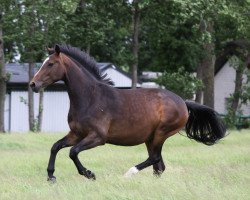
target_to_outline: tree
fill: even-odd
[[[80,0],[76,6],[76,8],[71,11],[67,13],[67,18],[68,22],[67,25],[67,29],[65,29],[67,36],[68,34],[67,42],[72,45],[84,49],[87,53],[92,54],[92,47],[100,44],[104,42],[105,33],[109,28],[113,26],[112,22],[109,18],[109,13],[104,14],[105,10],[104,11],[103,5],[106,2],[94,0]],[[102,3],[102,7],[101,6]]]
[[[234,92],[232,93],[228,99],[227,110],[228,112],[226,117],[226,121],[229,126],[232,125],[236,124],[237,116],[237,114],[240,114],[239,108],[241,104],[247,103],[250,99],[249,90],[250,86],[249,85],[249,76],[250,56],[249,49],[250,51],[250,45],[249,41],[245,40],[236,40],[226,43],[226,44],[223,51],[221,53],[217,58],[216,63],[216,68],[222,64],[224,64],[229,58],[230,64],[233,68],[234,68],[236,72]],[[246,78],[245,82],[244,79],[244,75]]]
[[[199,39],[200,47],[201,52],[203,52],[200,57],[200,61],[197,67],[197,75],[200,80],[202,80],[204,85],[203,90],[203,103],[208,106],[214,108],[214,75],[215,53],[215,45],[214,40],[215,42],[214,31],[214,20],[218,13],[218,11],[221,7],[223,3],[219,3],[215,1],[205,1],[207,0],[199,1],[185,1],[177,0],[176,2],[181,4],[184,12],[184,21],[192,21],[194,25],[196,25],[195,31]],[[201,91],[198,91],[196,101],[201,101]]]
[[[218,49],[222,49],[221,50],[216,61],[216,65],[219,65],[229,59],[236,72],[234,92],[230,95],[227,108],[228,112],[226,117],[228,124],[232,125],[236,124],[237,117],[240,113],[240,105],[245,103],[250,100],[249,91],[249,69],[250,35],[250,30],[249,23],[250,17],[248,13],[250,8],[250,2],[246,0],[242,0],[240,1],[228,1],[227,5],[219,17],[216,26],[216,37],[218,41],[216,45]],[[244,76],[248,78],[245,83],[243,80]],[[227,34],[229,30],[230,30],[230,34]]]
[[[4,41],[5,41],[4,37],[6,33],[4,33],[4,29],[6,24],[9,19],[9,16],[11,12],[11,9],[8,8],[14,3],[11,1],[1,1],[0,6],[0,132],[4,132],[5,131],[4,122],[5,101],[6,89],[6,85],[8,78],[5,68],[5,62],[4,45]]]
[[[3,12],[4,11],[0,10],[0,132],[4,132],[5,131],[4,124],[4,111],[5,105],[4,107],[5,102],[6,84],[6,78],[5,65],[4,56],[3,39],[2,31],[3,21],[2,23]]]
[[[58,2],[50,0],[47,1],[46,4],[41,0],[35,2],[31,0],[24,1],[18,1],[18,6],[16,6],[17,12],[19,15],[15,20],[20,30],[19,31],[20,34],[15,37],[15,42],[21,55],[21,62],[27,62],[29,66],[29,80],[33,79],[34,73],[34,69],[36,66],[36,62],[41,62],[45,55],[45,47],[60,40],[61,36],[60,31],[65,31],[60,27],[64,27],[64,14],[61,8],[63,2]],[[30,131],[40,131],[41,127],[42,120],[43,102],[43,91],[39,93],[39,107],[38,116],[34,116],[34,96],[33,92],[28,85],[28,101],[29,123],[29,127]],[[59,10],[61,14],[60,19],[58,16]],[[58,9],[54,9],[55,6]]]
[[[35,39],[37,30],[38,23],[37,22],[36,10],[35,6],[34,1],[25,1],[22,5],[24,11],[21,15],[20,17],[20,21],[22,26],[22,30],[27,38],[29,36],[29,40],[23,40],[23,43],[19,45],[24,45],[23,49],[22,50],[22,55],[28,63],[29,67],[28,73],[29,81],[33,78],[34,74],[34,69],[36,61],[36,53],[35,46],[34,44],[38,41],[34,41],[39,38]],[[30,131],[36,131],[36,125],[34,113],[34,94],[31,88],[28,85],[28,98],[29,128]]]
[[[201,59],[200,67],[202,72],[201,74],[202,76],[201,77],[203,81],[204,86],[203,91],[203,104],[208,106],[212,108],[214,108],[214,79],[215,55],[215,45],[213,41],[206,41],[203,46],[204,54],[205,54],[202,60]],[[207,24],[207,29],[203,31],[203,33],[204,35],[206,30],[208,34],[212,36],[214,31],[213,25],[213,21],[208,21]],[[197,74],[199,74],[198,72],[197,70]]]
[[[198,38],[196,29],[196,25],[194,21],[191,17],[186,16],[183,9],[187,7],[175,1],[150,1],[147,6],[147,10],[141,13],[141,24],[140,41],[139,64],[139,70],[145,70],[175,72],[181,67],[184,67],[187,71],[192,72],[196,69],[197,64],[199,60],[200,44],[197,38]]]
[[[139,34],[140,16],[140,11],[141,13],[139,6],[139,0],[134,0],[132,4],[133,10],[132,24],[133,28],[132,41],[132,52],[133,58],[131,70],[132,72],[132,88],[136,88],[137,86],[138,79],[137,76],[138,62],[139,44]]]
[[[97,60],[103,62],[111,62],[127,69],[131,62],[130,41],[131,36],[130,27],[130,9],[126,1],[122,1],[110,0],[108,4],[106,0],[82,0],[77,2],[76,7],[70,11],[66,13],[67,18],[67,22],[65,31],[66,35],[66,43],[67,43],[80,48],[86,51]]]
[[[178,18],[181,23],[180,25],[188,24],[192,24],[193,35],[197,38],[198,48],[202,54],[196,56],[200,60],[197,64],[197,76],[204,82],[204,87],[202,91],[198,91],[196,97],[196,101],[201,101],[201,95],[203,92],[203,103],[213,108],[214,100],[213,94],[214,72],[215,61],[219,52],[222,50],[223,42],[230,41],[233,37],[237,39],[240,34],[244,34],[245,31],[243,27],[249,27],[245,22],[250,21],[246,16],[247,11],[249,2],[247,0],[235,1],[231,1],[223,0],[218,2],[214,0],[210,1],[204,0],[200,1],[196,0],[175,0],[174,3],[181,11],[176,14]],[[236,28],[231,29],[232,26],[238,27]],[[237,38],[233,36],[238,35]],[[230,29],[230,35],[228,33]]]

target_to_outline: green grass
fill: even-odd
[[[107,145],[80,153],[80,159],[87,168],[96,173],[97,181],[90,181],[79,175],[72,162],[68,157],[69,149],[64,149],[59,152],[56,163],[56,169],[55,174],[57,178],[57,184],[51,184],[46,181],[47,176],[46,171],[51,145],[63,136],[62,134],[8,134],[0,135],[0,199],[3,200],[21,200],[30,199],[35,200],[39,199],[43,200],[58,199],[62,200],[67,199],[72,200],[77,199],[100,200],[105,199],[130,200],[150,199],[155,200],[168,199],[192,200],[213,199],[224,200],[233,199],[250,199],[250,130],[245,130],[240,132],[232,131],[231,134],[218,144],[209,147],[190,140],[178,134],[167,140],[164,146],[163,155],[167,169],[161,178],[157,178],[152,175],[152,167],[148,168],[140,172],[131,179],[124,178],[123,175],[129,168],[143,161],[147,158],[147,153],[144,145],[133,147],[124,147]]]

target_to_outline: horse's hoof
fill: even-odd
[[[158,178],[160,178],[163,172],[164,171],[155,171],[154,169],[153,174],[154,176]]]
[[[51,183],[56,183],[56,177],[54,176],[50,177],[49,178],[48,176],[47,181]]]
[[[92,180],[96,180],[96,177],[94,173],[89,170],[86,170],[86,171],[84,175],[85,177]]]

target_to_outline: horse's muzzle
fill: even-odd
[[[29,85],[34,92],[38,93],[41,87],[41,84],[39,84],[33,81],[31,81]]]

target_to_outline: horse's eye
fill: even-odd
[[[53,63],[49,63],[48,66],[51,67],[53,66]]]

